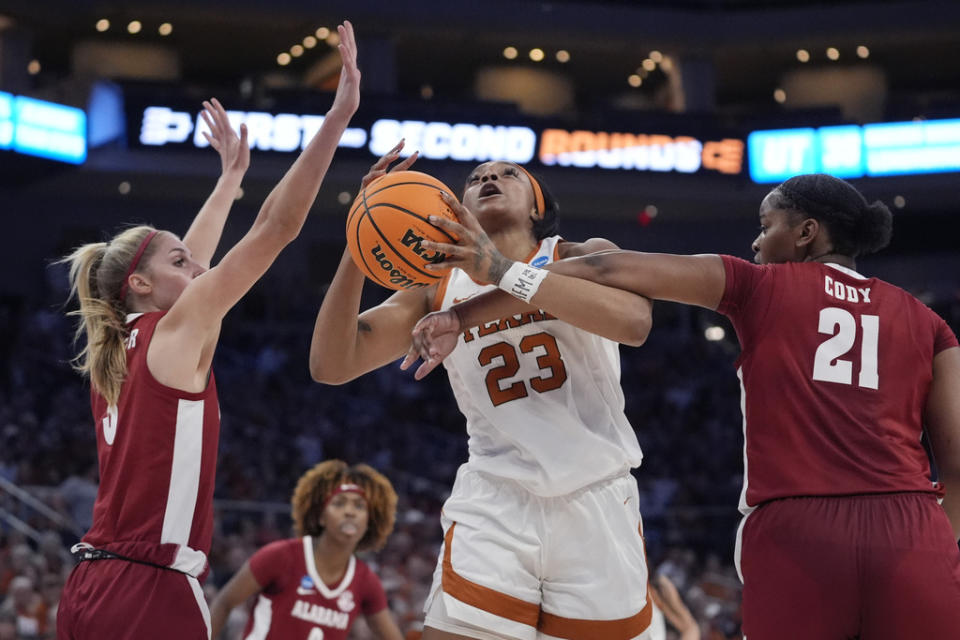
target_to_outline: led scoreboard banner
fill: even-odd
[[[843,178],[878,177],[960,171],[960,119],[945,119],[841,126],[755,131],[748,136],[749,173],[755,183],[779,182],[797,174],[822,172]]]
[[[365,126],[347,128],[340,142],[341,147],[363,150],[378,157],[386,153],[401,139],[405,139],[405,155],[417,150],[424,159],[467,162],[506,161],[525,164],[535,160],[546,166],[664,172],[693,173],[703,170],[727,174],[740,174],[743,166],[744,142],[740,139],[703,140],[689,136],[554,129],[537,130],[528,126],[380,118]],[[250,148],[262,151],[291,152],[303,148],[323,123],[323,115],[248,111],[227,111],[233,128],[247,124]],[[202,134],[208,128],[198,113],[180,111],[164,106],[147,106],[142,112],[137,139],[141,145],[152,147],[174,146],[202,148],[209,145]]]
[[[0,92],[0,149],[8,149],[18,153],[81,165],[86,158],[87,149],[86,114],[81,109],[27,97]]]

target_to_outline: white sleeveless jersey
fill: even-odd
[[[457,346],[444,362],[457,403],[466,418],[470,468],[516,481],[537,496],[564,495],[601,480],[619,475],[641,463],[642,454],[634,431],[624,415],[624,397],[620,384],[619,344],[569,325],[537,310],[470,329],[461,335]],[[495,288],[491,285],[479,285],[461,270],[453,269],[438,288],[434,308],[445,309],[465,299]],[[560,236],[545,238],[527,262],[539,267],[555,260]]]

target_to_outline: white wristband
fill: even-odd
[[[521,262],[513,262],[498,283],[498,287],[517,298],[528,303],[536,293],[549,272],[546,270],[537,268]]]

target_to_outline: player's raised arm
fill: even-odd
[[[955,537],[960,539],[960,394],[957,393],[960,388],[960,348],[954,347],[943,350],[935,356],[933,366],[933,379],[924,414],[927,429],[929,433],[940,481],[944,484],[947,491],[942,504],[952,525]]]
[[[615,288],[591,283],[584,283],[562,276],[540,293],[545,281],[542,277],[549,273],[562,274],[571,269],[564,264],[572,260],[562,260],[540,269],[509,260],[499,252],[471,212],[456,200],[443,195],[443,199],[456,213],[461,223],[433,216],[430,221],[460,239],[456,244],[424,242],[424,247],[447,253],[447,259],[442,263],[427,266],[431,271],[459,267],[478,282],[496,284],[507,290],[518,280],[519,305],[508,301],[506,295],[487,294],[474,298],[481,301],[467,307],[459,306],[461,322],[467,327],[536,308],[545,310],[574,326],[625,344],[637,346],[643,343],[650,329],[650,305],[622,287]],[[592,256],[601,256],[617,247],[613,243],[599,238],[577,245],[577,260],[588,260]],[[525,270],[536,280],[527,291],[525,277],[519,273]]]
[[[361,295],[365,277],[353,260],[349,252],[345,249],[337,270],[325,294],[317,315],[310,348],[309,363],[311,376],[315,381],[330,384],[341,384],[399,358],[407,349],[410,343],[410,333],[417,320],[429,311],[429,303],[435,291],[435,286],[398,292],[379,305],[360,313]],[[391,164],[399,159],[404,144],[402,140],[374,164],[361,181],[361,190],[374,180],[391,171],[406,170],[416,161],[417,152],[390,168]]]
[[[443,252],[449,256],[445,263],[426,268],[460,267],[479,282],[498,284],[501,290],[476,296],[445,311],[428,315],[414,329],[413,341],[402,366],[407,369],[418,357],[425,359],[415,376],[420,380],[452,351],[456,343],[454,336],[463,330],[499,318],[536,308],[542,309],[572,325],[626,344],[642,344],[650,327],[649,313],[641,339],[634,342],[638,327],[629,323],[635,316],[621,314],[625,304],[633,302],[629,295],[680,302],[716,309],[724,293],[725,272],[721,257],[714,255],[683,256],[614,250],[596,252],[555,262],[542,270],[506,259],[487,238],[469,211],[450,201],[463,224],[433,217],[430,221],[462,238],[457,244],[423,242],[426,248]]]
[[[193,259],[205,269],[209,269],[212,259],[220,240],[225,223],[250,162],[250,152],[247,140],[247,126],[241,124],[239,137],[231,127],[226,111],[217,99],[204,102],[201,114],[210,132],[203,131],[204,137],[220,156],[222,168],[221,175],[214,189],[198,213],[184,237],[183,241],[193,255]]]
[[[577,313],[576,303],[585,301],[590,297],[602,301],[605,291],[593,285],[573,282],[570,277],[585,279],[596,284],[632,292],[649,298],[673,301],[716,309],[723,295],[725,276],[722,260],[716,255],[683,256],[666,254],[649,254],[630,251],[612,250],[595,252],[572,259],[557,262],[547,271],[559,277],[546,278],[546,273],[530,275],[536,280],[536,288],[527,300],[556,315],[546,304],[558,305],[567,316]],[[431,217],[431,222],[456,234],[462,234],[460,242],[453,244],[425,242],[423,246],[449,254],[446,262],[426,267],[432,271],[458,266],[480,282],[496,284],[506,291],[511,289],[516,275],[507,275],[511,269],[518,270],[520,265],[505,258],[488,239],[471,213],[455,201],[442,196],[457,213],[463,224],[440,218]]]
[[[201,348],[217,336],[220,320],[263,274],[283,248],[299,234],[325,175],[342,134],[358,106],[360,74],[356,61],[356,48],[352,26],[348,21],[338,27],[341,39],[339,47],[343,65],[335,99],[319,130],[291,167],[265,200],[257,217],[248,233],[231,249],[217,266],[194,279],[161,322],[157,337],[168,331],[176,334],[180,352],[204,352],[199,362],[191,363],[198,371],[207,369],[213,351]],[[171,363],[176,368],[190,365]],[[197,349],[184,349],[193,345]]]

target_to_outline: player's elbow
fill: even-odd
[[[305,210],[310,207],[298,207],[288,204],[277,203],[269,198],[262,206],[254,225],[259,228],[259,232],[281,248],[294,241],[300,235],[306,216],[293,211],[299,208]]]
[[[343,368],[332,366],[329,361],[319,356],[315,357],[311,354],[309,364],[309,368],[311,377],[315,382],[330,385],[341,385],[349,382],[352,378],[342,374]]]
[[[623,337],[619,342],[627,346],[638,347],[643,345],[649,335],[650,327],[639,323],[635,323],[625,327]]]
[[[630,312],[625,319],[623,329],[623,337],[620,342],[628,346],[638,347],[643,345],[647,339],[652,328],[652,303],[645,298],[638,297]]]

